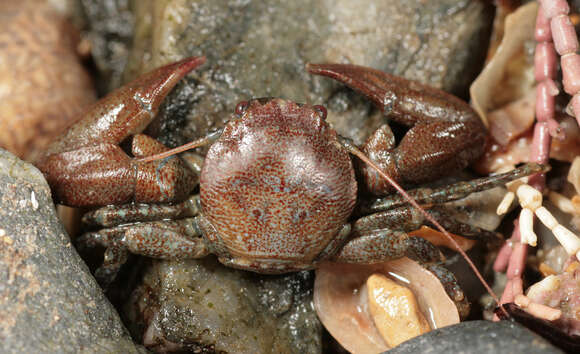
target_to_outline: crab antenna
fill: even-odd
[[[169,157],[180,153],[189,150],[200,147],[205,146],[212,143],[218,139],[221,135],[224,129],[222,128],[209,133],[204,137],[185,144],[161,153],[137,159],[138,162],[149,162]]]
[[[498,305],[499,306],[500,302],[497,296],[485,280],[479,271],[468,256],[451,236],[446,229],[411,197],[403,188],[373,162],[348,139],[340,137],[341,144],[352,154],[356,156],[372,168],[376,170],[379,175],[386,180],[414,207],[420,211],[433,225],[450,240],[457,250],[464,258],[479,280]],[[500,306],[508,317],[511,317],[502,306]]]

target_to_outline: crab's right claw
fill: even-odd
[[[155,116],[162,102],[171,90],[185,75],[205,62],[205,57],[191,57],[156,69],[136,79],[112,92],[92,106],[83,116],[62,135],[49,146],[45,155],[49,155],[77,149],[86,146],[93,146],[102,143],[118,144],[129,136],[142,132]]]

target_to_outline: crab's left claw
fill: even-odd
[[[397,181],[409,184],[423,183],[464,168],[483,153],[485,144],[486,130],[480,119],[468,104],[456,97],[441,90],[370,68],[353,65],[339,64],[308,64],[307,69],[310,73],[329,77],[341,82],[369,98],[388,118],[410,128],[397,147],[392,146],[392,133],[386,131],[384,127],[371,136],[362,149],[372,160]],[[370,168],[362,167],[368,189],[373,193],[384,195],[391,191],[391,187]]]

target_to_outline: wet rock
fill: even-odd
[[[23,162],[0,148],[0,353],[57,353],[86,351],[95,353],[116,352],[136,353],[140,351],[132,342],[117,313],[106,299],[85,265],[75,251],[56,217],[48,186],[41,173],[31,165]]]
[[[399,1],[368,0],[353,2],[348,0],[300,1],[203,0],[197,1],[170,0],[135,3],[135,36],[126,72],[126,79],[163,64],[193,55],[207,55],[208,63],[193,74],[170,97],[156,129],[162,132],[162,140],[169,145],[175,145],[202,135],[212,126],[221,125],[228,119],[238,101],[256,97],[272,96],[288,98],[296,101],[328,105],[330,112],[329,119],[340,133],[353,137],[360,144],[383,120],[366,100],[328,79],[314,78],[306,73],[304,67],[307,62],[328,62],[351,63],[369,66],[420,81],[467,97],[467,87],[482,66],[493,14],[493,6],[477,0]]]
[[[441,353],[468,353],[472,354],[497,353],[562,353],[562,351],[553,346],[544,339],[526,328],[516,323],[507,321],[496,322],[484,321],[470,321],[460,323],[456,325],[438,329],[401,344],[387,352],[391,354],[420,353],[430,354]]]
[[[133,38],[134,22],[134,15],[130,8],[130,0],[102,0],[98,1],[90,0],[76,0],[80,1],[86,20],[85,28],[87,36],[91,43],[91,52],[99,73],[99,78],[96,82],[100,93],[104,94],[122,84],[122,74],[127,61],[129,49]]]
[[[246,353],[320,353],[322,328],[312,305],[312,291],[313,273],[301,272],[286,276],[258,276],[252,273],[229,269],[221,266],[212,256],[199,261],[193,260],[173,262],[155,262],[146,272],[143,283],[133,294],[131,301],[126,307],[134,337],[143,339],[145,346],[154,351],[171,351],[180,350]]]

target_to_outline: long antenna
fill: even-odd
[[[161,153],[137,159],[138,162],[149,162],[169,157],[188,150],[207,145],[217,140],[221,135],[224,129],[219,129],[209,133],[204,137],[185,144]]]
[[[421,212],[425,217],[428,220],[442,233],[448,238],[458,251],[464,258],[479,280],[498,305],[509,318],[510,316],[500,303],[499,299],[497,296],[485,280],[471,260],[458,244],[451,236],[445,228],[413,199],[404,189],[372,161],[349,140],[341,137],[340,141],[345,148],[352,154],[356,156],[372,168],[377,171],[377,173],[391,184],[410,204]]]

